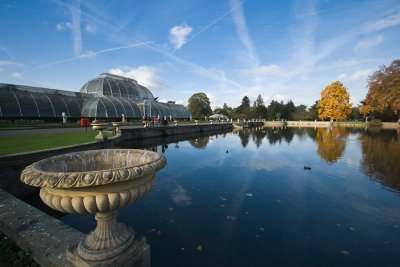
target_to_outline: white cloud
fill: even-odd
[[[209,98],[210,102],[213,102],[215,100],[215,96],[212,94],[208,92],[205,93],[208,98]]]
[[[342,80],[346,78],[347,78],[347,74],[345,73],[341,73],[337,78],[337,80]]]
[[[166,85],[162,83],[156,74],[158,70],[154,67],[148,66],[140,66],[137,68],[126,67],[122,69],[118,68],[112,69],[109,70],[109,73],[122,76],[129,78],[135,79],[138,83],[151,90],[158,89],[163,89],[167,86]]]
[[[241,41],[245,47],[252,65],[254,65],[258,66],[259,64],[259,59],[255,51],[255,47],[254,46],[248,30],[247,25],[242,6],[241,5],[238,0],[231,0],[230,5],[233,11],[232,13],[236,29],[237,32]]]
[[[284,101],[286,97],[283,95],[277,94],[273,96],[273,99],[277,101]]]
[[[85,58],[96,57],[97,55],[97,53],[90,50],[89,51],[85,51],[81,53],[80,58]]]
[[[260,76],[284,76],[288,74],[288,72],[284,69],[278,66],[279,65],[272,64],[274,65],[262,65],[258,67],[251,69],[246,69],[241,71],[243,75],[247,76],[250,75],[259,77]]]
[[[367,27],[367,31],[376,31],[385,29],[390,27],[399,25],[400,23],[400,12],[397,12],[397,13],[390,15],[382,19],[372,22],[369,23]]]
[[[187,36],[192,32],[192,28],[186,25],[182,25],[180,26],[175,26],[170,29],[169,34],[170,42],[173,44],[176,49],[180,49],[187,41]]]
[[[72,23],[70,22],[61,22],[56,25],[56,29],[57,31],[61,31],[69,29],[73,28],[72,27]]]
[[[363,40],[359,41],[356,45],[354,49],[355,52],[359,53],[366,52],[371,49],[382,43],[384,40],[384,38],[380,35],[374,38],[370,38]]]
[[[0,66],[11,66],[22,67],[25,66],[21,64],[16,62],[10,61],[8,61],[0,60]]]
[[[353,74],[351,78],[356,81],[358,80],[365,79],[374,72],[372,71],[374,70],[368,69],[364,69],[366,70],[361,70],[357,71]]]
[[[56,26],[56,30],[59,31],[65,30],[66,28],[64,23],[58,23]]]
[[[87,32],[91,33],[95,33],[97,29],[95,29],[97,28],[91,25],[86,25],[85,30]]]
[[[187,206],[192,204],[192,199],[187,193],[186,189],[181,186],[182,185],[177,185],[177,186],[173,192],[171,193],[171,197],[174,203],[179,206]]]
[[[12,77],[15,78],[22,78],[23,77],[22,73],[17,72],[13,72],[15,73],[12,73]]]

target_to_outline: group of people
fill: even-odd
[[[160,121],[160,116],[156,117],[154,114],[152,117],[148,116],[147,119],[144,115],[142,118],[142,125],[143,127],[150,126],[154,127],[155,125],[160,124],[163,126],[168,126],[168,122],[165,117],[162,117]]]

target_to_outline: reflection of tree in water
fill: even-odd
[[[209,142],[209,136],[201,136],[194,139],[188,140],[188,141],[193,147],[202,149],[206,147]]]
[[[289,144],[292,140],[295,134],[292,128],[278,128],[272,127],[274,128],[267,128],[265,129],[267,138],[271,146],[272,144],[278,143],[280,144],[283,140],[287,143]]]
[[[245,147],[248,145],[249,141],[250,133],[250,129],[243,129],[239,130],[238,134],[241,140],[242,146]]]
[[[361,164],[362,168],[368,176],[384,185],[389,187],[398,191],[400,190],[400,131],[397,135],[395,131],[388,131],[384,130],[379,133],[368,132],[364,134],[360,135],[359,139],[361,143],[361,149],[363,157]]]
[[[262,144],[262,142],[265,136],[266,136],[266,132],[262,129],[260,128],[258,129],[254,129],[252,137],[254,143],[256,144],[257,148],[259,148]]]
[[[345,138],[350,134],[345,128],[337,127],[332,128],[316,128],[316,136],[315,140],[318,146],[317,151],[318,155],[328,163],[333,163],[337,161],[343,154],[345,149],[346,143]]]

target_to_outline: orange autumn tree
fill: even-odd
[[[365,104],[361,110],[362,113],[366,115],[370,113],[375,110],[383,114],[390,115],[394,115],[400,117],[400,59],[398,59],[393,61],[389,67],[381,66],[379,70],[374,73],[369,77],[368,86],[367,86],[369,90],[366,96]]]
[[[341,82],[337,81],[325,87],[325,89],[321,93],[321,99],[317,102],[318,114],[318,118],[323,119],[330,118],[331,121],[336,120],[342,120],[346,119],[348,115],[352,112],[352,105],[349,101],[349,95],[346,88]]]

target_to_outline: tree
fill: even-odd
[[[310,116],[311,119],[314,120],[318,119],[318,111],[317,104],[318,106],[318,101],[314,101],[316,102],[309,108],[308,112]]]
[[[267,109],[267,115],[269,120],[281,119],[282,115],[283,107],[284,106],[283,102],[279,103],[278,101],[272,100],[269,105]]]
[[[188,108],[189,110],[192,114],[194,118],[202,118],[206,116],[208,116],[212,114],[212,112],[209,99],[205,93],[196,93],[191,96],[188,101]]]
[[[307,111],[307,106],[302,104],[300,105],[295,107],[295,111],[292,114],[292,119],[295,120],[305,120],[310,119],[310,116],[308,112]]]
[[[387,115],[394,115],[400,118],[400,59],[398,59],[393,61],[389,67],[381,66],[379,70],[372,74],[369,78],[367,86],[369,90],[366,96],[365,103],[365,107],[360,110],[365,114],[374,110]]]
[[[256,105],[257,107],[261,106],[265,106],[264,101],[261,95],[262,94],[259,94],[256,100]]]
[[[322,119],[330,118],[331,121],[336,120],[343,120],[347,118],[347,115],[351,113],[352,104],[349,101],[349,95],[346,88],[341,82],[337,81],[325,87],[325,88],[321,93],[321,99],[319,100],[317,105],[318,109],[319,118]]]
[[[267,115],[267,108],[265,106],[264,101],[261,95],[262,94],[259,94],[255,102],[256,106],[255,110],[256,116],[256,117],[261,118],[265,118]]]
[[[237,106],[237,112],[241,114],[243,116],[239,116],[245,118],[246,118],[249,113],[250,109],[250,101],[249,97],[245,96],[244,96],[242,100],[241,104],[238,108]]]
[[[282,118],[288,120],[292,119],[292,115],[296,110],[295,106],[292,100],[289,100],[284,106],[283,104],[282,114]]]

